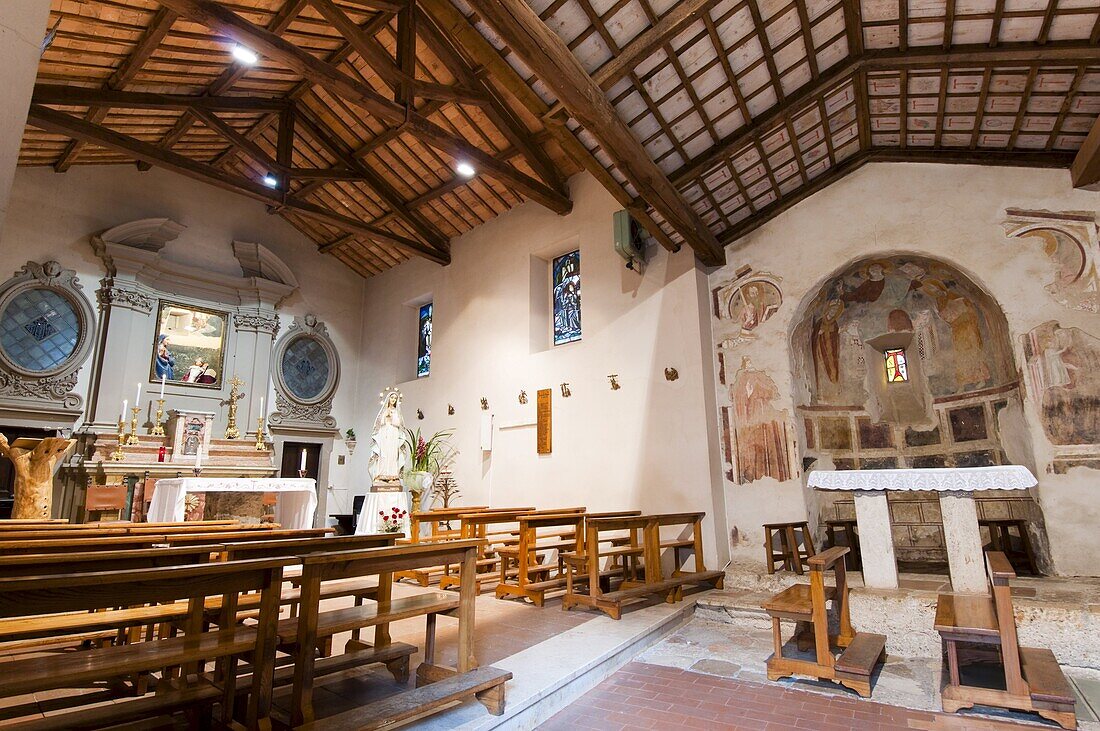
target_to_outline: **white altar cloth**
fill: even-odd
[[[995,466],[960,468],[916,468],[861,470],[814,470],[808,474],[809,487],[831,490],[956,491],[968,492],[998,489],[1004,490],[1025,489],[1036,486],[1037,480],[1026,467],[1018,465],[1001,465]]]
[[[230,492],[251,492],[274,493],[278,496],[274,509],[275,521],[286,529],[304,529],[313,527],[314,517],[318,503],[315,480],[308,478],[174,478],[158,480],[155,485],[147,520],[153,522],[182,521],[186,513],[185,500],[187,493]]]
[[[360,535],[377,533],[381,532],[382,522],[382,517],[379,513],[391,515],[394,507],[406,512],[401,531],[406,536],[410,536],[410,521],[408,514],[411,510],[411,501],[407,493],[403,490],[392,492],[367,492],[356,525],[356,534]]]

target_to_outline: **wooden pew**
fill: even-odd
[[[0,664],[0,698],[65,688],[74,688],[177,666],[185,669],[179,678],[162,678],[157,693],[20,722],[20,729],[92,728],[143,719],[180,708],[188,709],[194,723],[200,723],[199,708],[220,699],[222,724],[232,724],[236,697],[236,661],[248,654],[253,668],[247,711],[247,728],[269,728],[271,693],[270,679],[275,661],[275,623],[284,558],[254,561],[0,579],[0,618],[105,610],[121,605],[157,605],[186,600],[190,608],[185,621],[185,636],[126,645],[111,646],[54,656],[12,660]],[[236,613],[236,597],[242,592],[257,590],[263,595],[259,621],[255,627],[236,626],[227,621],[216,631],[203,631],[203,602],[208,595],[223,594],[227,617]],[[218,665],[214,675],[205,672],[205,665],[212,660]]]
[[[248,533],[273,530],[266,525],[219,525],[211,526],[203,524],[190,523],[184,524],[145,526],[141,524],[130,524],[117,527],[91,527],[78,531],[66,530],[62,531],[49,529],[43,530],[9,531],[0,534],[0,539],[5,541],[24,540],[66,540],[73,537],[87,538],[120,535],[194,535],[205,534],[210,535],[230,532],[237,533]]]
[[[522,516],[550,515],[584,513],[585,507],[573,507],[548,510],[538,510],[523,508],[494,510],[471,514],[461,514],[461,539],[480,539],[483,543],[478,561],[478,573],[476,581],[477,591],[481,593],[482,583],[496,583],[499,579],[498,569],[500,558],[497,549],[502,547],[518,545],[519,539],[518,519]],[[445,571],[439,579],[439,589],[451,588],[458,585],[458,577],[446,566]]]
[[[46,519],[4,519],[0,520],[0,531],[8,526],[46,525],[69,525],[68,519]]]
[[[460,515],[502,510],[500,509],[491,509],[486,506],[464,506],[415,512],[410,515],[410,536],[398,544],[456,540],[461,538],[461,528],[450,528],[450,523],[458,519]],[[394,573],[394,580],[399,581],[407,579],[423,587],[427,587],[446,571],[444,566],[437,566]],[[420,528],[424,525],[430,526],[430,536],[422,536]]]
[[[163,535],[144,535],[134,536],[123,534],[97,537],[74,537],[61,540],[53,539],[18,540],[9,541],[0,536],[0,556],[18,554],[53,553],[78,552],[82,551],[131,550],[148,548],[168,542],[168,537]],[[196,541],[191,545],[195,545],[204,541]],[[210,543],[210,539],[206,537],[205,542]]]
[[[474,638],[475,580],[478,540],[463,540],[437,543],[320,554],[303,557],[302,608],[299,618],[280,622],[278,633],[280,645],[289,645],[295,654],[292,723],[299,729],[372,729],[388,725],[475,695],[493,714],[503,714],[504,684],[512,674],[492,668],[475,669]],[[408,659],[417,648],[390,640],[388,623],[417,616],[427,616],[424,662],[417,670],[417,689],[331,717],[315,720],[311,701],[314,675],[372,663],[384,662],[400,683],[408,679]],[[392,598],[392,571],[441,564],[460,565],[460,587],[457,594],[437,592],[397,598]],[[321,587],[325,581],[373,574],[378,575],[378,601],[366,606],[319,611]],[[441,614],[458,618],[458,667],[446,668],[435,664],[435,618]],[[319,639],[345,630],[375,626],[375,643],[371,646],[351,639],[343,656],[315,660],[313,649]]]
[[[871,695],[870,678],[875,668],[882,660],[887,639],[884,635],[854,631],[850,621],[848,588],[846,580],[845,556],[851,548],[839,545],[808,557],[806,562],[810,570],[810,584],[796,584],[777,594],[761,605],[772,618],[774,653],[767,663],[769,681],[797,674],[840,683],[866,698]],[[785,657],[782,653],[781,620],[807,623],[811,628],[816,661]],[[831,600],[836,603],[839,620],[839,633],[834,636],[829,633],[826,603]],[[829,587],[824,584],[824,571],[834,570],[835,586]],[[833,656],[832,644],[844,649],[838,658]]]
[[[706,569],[704,563],[701,523],[705,512],[683,513],[597,518],[587,520],[585,545],[590,547],[586,556],[572,557],[567,561],[567,592],[563,599],[563,609],[582,606],[600,609],[616,620],[620,618],[623,604],[652,594],[663,595],[668,602],[682,600],[684,585],[723,587],[724,571]],[[611,557],[635,560],[641,554],[644,580],[627,580],[614,591],[605,591],[605,585],[601,580],[600,558]],[[631,544],[601,548],[601,532],[628,532]],[[690,525],[691,539],[662,540],[661,528]],[[673,550],[675,568],[670,577],[664,577],[661,562],[662,551]],[[689,547],[694,557],[694,571],[683,571],[680,550]],[[639,530],[642,535],[642,545],[636,545]],[[579,580],[579,576],[587,571],[587,581]],[[587,587],[587,595],[580,590]]]
[[[935,627],[945,642],[950,683],[942,691],[942,709],[949,713],[979,705],[1036,713],[1068,729],[1076,728],[1075,696],[1053,653],[1048,649],[1019,647],[1010,583],[1016,576],[1004,552],[989,551],[985,555],[991,590],[988,596],[942,594],[938,596]],[[1003,670],[1003,688],[982,687],[964,684],[960,673],[959,642],[990,647],[999,650],[999,662]]]
[[[496,588],[497,599],[512,597],[528,598],[537,606],[544,606],[546,591],[566,588],[566,578],[560,559],[553,564],[542,563],[542,559],[550,552],[560,553],[571,550],[577,554],[583,554],[585,515],[580,513],[554,515],[528,515],[519,517],[518,545],[498,547],[497,552],[501,559],[499,563],[499,582]],[[539,535],[539,529],[560,529],[547,535]],[[562,528],[570,529],[563,533]]]
[[[309,529],[268,529],[249,531],[233,531],[210,534],[205,533],[191,534],[167,535],[165,542],[173,546],[197,545],[206,542],[229,543],[238,543],[263,540],[268,541],[308,538],[317,538],[331,535],[335,532],[335,528],[311,528]]]

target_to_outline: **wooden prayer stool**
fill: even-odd
[[[799,522],[764,524],[765,536],[766,563],[769,574],[774,574],[776,562],[781,562],[782,568],[802,574],[805,561],[815,554],[812,538],[807,522]],[[778,535],[781,548],[781,553],[775,553],[773,546]],[[803,546],[800,550],[795,531],[801,531]]]
[[[844,559],[849,549],[839,545],[807,558],[810,570],[810,584],[797,584],[777,594],[761,605],[772,618],[774,653],[767,663],[768,679],[775,680],[788,676],[801,675],[836,682],[855,691],[864,698],[871,695],[870,678],[875,668],[883,659],[887,636],[873,633],[856,633],[851,626]],[[812,634],[816,661],[785,657],[782,653],[781,619],[807,624]],[[827,603],[832,600],[839,616],[839,634],[829,635]],[[823,573],[831,569],[835,575],[835,586],[825,586]],[[833,656],[832,644],[843,650],[838,658]]]
[[[585,515],[577,513],[557,515],[541,515],[523,516],[519,518],[519,541],[517,545],[500,547],[497,552],[500,557],[500,580],[496,588],[497,599],[518,597],[530,599],[536,606],[544,606],[546,592],[565,589],[567,582],[561,556],[562,552],[571,551],[579,554],[583,553]],[[552,565],[542,562],[545,555],[554,551],[558,552],[559,560]],[[540,534],[539,530],[548,528],[553,530]]]
[[[85,522],[100,521],[109,516],[113,516],[110,521],[122,521],[122,512],[126,509],[128,487],[124,484],[101,485],[89,484],[86,489],[85,498]]]
[[[846,558],[846,568],[855,571],[861,571],[862,567],[861,554],[856,520],[826,520],[826,548],[831,548],[839,545],[845,545],[851,549]],[[843,544],[836,543],[837,533],[843,534],[845,540]]]
[[[1076,729],[1075,696],[1053,653],[1048,649],[1019,647],[1010,583],[1016,576],[1004,552],[986,552],[986,565],[991,587],[991,596],[941,594],[938,598],[935,625],[946,646],[949,682],[941,694],[943,710],[950,713],[980,705],[1037,713],[1067,729]],[[1003,669],[1003,689],[964,684],[960,668],[960,642],[992,649],[999,657],[999,664]]]
[[[487,506],[466,506],[462,507],[442,508],[425,511],[418,511],[410,514],[410,533],[408,537],[398,541],[398,545],[451,540],[459,540],[462,536],[461,529],[452,527],[451,522],[457,520],[461,514],[471,514],[490,511]],[[423,587],[429,587],[433,582],[438,582],[439,578],[445,571],[445,567],[439,566],[398,572],[394,573],[394,581],[409,580]],[[429,527],[429,536],[421,536],[423,524]]]
[[[988,529],[990,541],[982,546],[984,551],[995,551],[1004,553],[1014,568],[1018,570],[1023,570],[1032,575],[1036,576],[1040,575],[1037,566],[1033,549],[1028,532],[1026,520],[1018,519],[1009,519],[1005,520],[979,520],[979,532],[983,528]],[[1013,530],[1017,533],[1020,550],[1013,549]]]

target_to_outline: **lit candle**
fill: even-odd
[[[301,451],[300,467],[300,471],[304,472],[306,469],[306,463],[307,453],[305,447]]]
[[[164,399],[164,394],[166,379],[166,374],[162,374],[160,392],[159,398],[162,400]]]
[[[124,399],[122,405],[122,409],[121,413],[120,420],[125,420],[127,415],[128,407],[128,401]]]
[[[139,381],[137,384],[137,388],[135,400],[136,405],[140,406],[141,394],[141,384]]]
[[[261,397],[260,404],[259,412],[261,417],[265,416],[264,415],[264,406],[265,404],[264,397]]]

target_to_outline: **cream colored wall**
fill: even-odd
[[[1045,321],[1056,320],[1064,327],[1077,327],[1100,338],[1100,316],[1058,305],[1044,288],[1054,279],[1055,267],[1035,239],[1007,238],[1001,226],[1007,207],[1038,210],[1095,212],[1100,206],[1098,194],[1071,189],[1068,171],[900,163],[868,165],[790,209],[727,250],[727,265],[709,275],[712,288],[735,277],[734,271],[745,265],[780,277],[784,303],[776,314],[754,331],[756,341],[738,346],[731,361],[748,354],[754,366],[771,374],[782,395],[777,407],[794,415],[788,336],[804,299],[813,296],[823,281],[850,261],[873,254],[913,252],[941,259],[959,267],[996,299],[1006,314],[1018,369],[1024,366],[1021,336]],[[1037,495],[1043,509],[1056,571],[1066,575],[1096,575],[1097,570],[1092,542],[1100,516],[1100,501],[1095,497],[1100,473],[1079,466],[1060,476],[1048,471],[1053,453],[1040,424],[1034,399],[1025,403],[1026,428],[1035,454],[1034,470],[1039,480]],[[766,478],[740,487],[723,480],[729,526],[741,539],[733,548],[736,561],[762,562],[762,523],[807,518],[807,510],[813,511],[813,495],[804,489],[805,475],[782,483]],[[714,321],[714,344],[727,336],[722,323]],[[729,405],[728,389],[718,387],[719,405]]]
[[[643,276],[627,270],[613,250],[611,216],[619,207],[591,176],[579,175],[571,180],[574,211],[564,218],[528,203],[451,242],[453,263],[444,269],[417,259],[367,281],[362,334],[362,410],[354,425],[360,438],[353,465],[366,490],[371,428],[380,389],[396,384],[405,394],[403,410],[407,425],[430,431],[452,427],[460,453],[455,474],[463,495],[459,504],[532,505],[543,508],[583,505],[594,511],[635,508],[650,511],[708,511],[707,548],[713,562],[716,539],[710,527],[716,471],[712,374],[710,370],[706,280],[687,248],[675,255],[657,249]],[[580,247],[583,340],[559,347],[532,345],[548,341],[549,320],[531,313],[548,304],[548,258]],[[416,306],[431,298],[435,304],[431,376],[415,380]],[[553,388],[553,454],[536,455],[536,390]],[[492,453],[480,451],[481,397],[487,397],[495,424]],[[663,370],[670,366],[679,370],[679,380],[667,382]],[[606,376],[616,373],[623,388],[612,392]],[[563,399],[558,386],[568,381],[573,396]],[[527,390],[529,403],[518,404],[519,390]],[[416,419],[417,408],[425,413],[423,422]]]
[[[242,270],[231,249],[233,240],[259,243],[268,247],[293,269],[301,287],[280,306],[280,332],[284,332],[296,315],[314,314],[325,323],[341,355],[342,376],[332,412],[341,428],[357,420],[358,357],[364,280],[336,260],[316,253],[316,245],[278,216],[269,214],[260,203],[157,169],[142,173],[131,166],[78,166],[61,175],[46,168],[19,168],[16,174],[6,224],[0,237],[0,281],[10,276],[27,261],[57,260],[66,268],[75,269],[93,307],[104,270],[89,241],[91,235],[130,220],[166,216],[186,226],[185,230],[162,250],[163,258],[240,278]],[[259,397],[254,384],[246,384],[247,399],[241,409],[242,427],[254,431]],[[336,442],[329,480],[339,488],[350,482],[348,466],[337,466],[335,456],[346,452],[342,442]],[[87,399],[90,367],[83,368],[77,391]],[[269,413],[274,410],[273,390],[265,394]],[[132,356],[148,363],[148,350]]]

